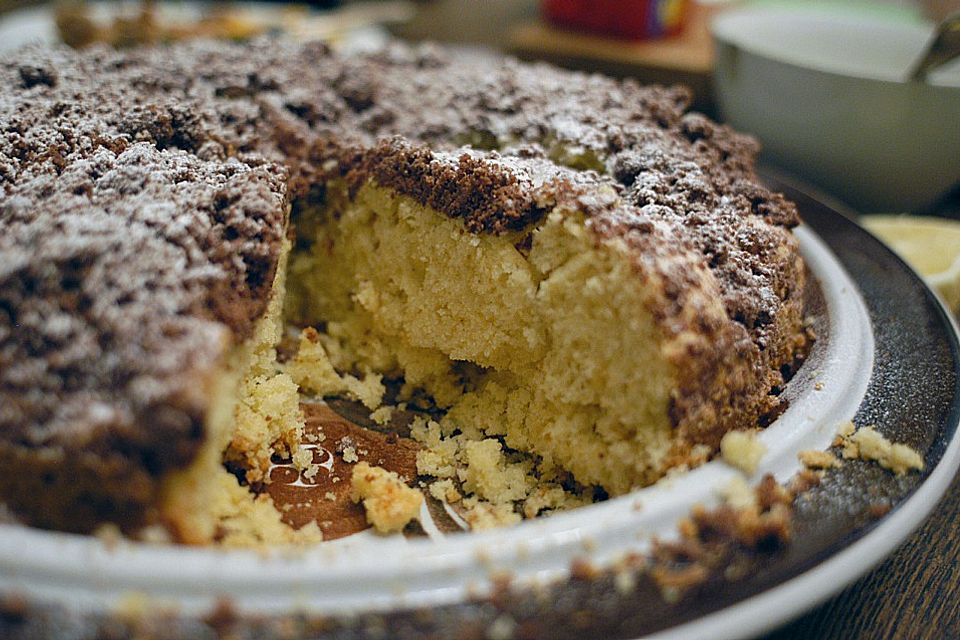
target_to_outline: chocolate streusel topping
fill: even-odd
[[[679,307],[693,308],[682,292],[682,280],[710,272],[732,322],[726,327],[697,327],[693,317],[672,316],[674,329],[718,336],[700,371],[692,371],[673,407],[679,424],[698,402],[697,388],[725,362],[738,361],[730,388],[745,390],[759,407],[757,380],[770,389],[794,346],[803,276],[789,228],[798,222],[794,206],[759,185],[752,171],[756,147],[752,141],[687,110],[689,96],[683,89],[651,87],[506,60],[471,59],[431,47],[390,46],[378,53],[344,58],[320,44],[298,46],[271,39],[244,45],[205,42],[118,52],[99,47],[79,53],[63,48],[28,48],[5,60],[0,73],[0,457],[13,478],[0,491],[16,510],[16,496],[58,486],[66,500],[29,513],[35,523],[83,531],[104,518],[136,523],[146,518],[158,476],[189,461],[201,441],[208,380],[231,341],[243,340],[265,308],[281,245],[288,200],[306,195],[334,175],[358,185],[371,178],[463,221],[475,233],[498,233],[522,229],[557,204],[583,210],[597,238],[623,237],[645,265],[652,256],[672,284],[664,295]],[[104,492],[109,495],[84,518],[65,522],[66,504]],[[27,469],[41,457],[48,463],[43,478],[26,478]],[[725,417],[700,417],[693,422],[725,424]]]
[[[32,510],[31,520],[37,523],[82,531],[104,520],[141,521],[162,473],[189,463],[201,443],[212,378],[232,340],[245,338],[267,304],[285,227],[285,170],[272,164],[202,159],[209,138],[193,105],[159,95],[154,102],[136,87],[111,78],[108,61],[54,50],[24,56],[30,63],[5,66],[2,72],[0,166],[0,425],[5,497],[15,508],[47,493],[75,507],[68,522],[54,505]],[[30,451],[38,455],[26,467],[19,463]]]

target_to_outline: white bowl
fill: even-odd
[[[814,182],[861,211],[915,211],[932,205],[960,181],[960,60],[935,70],[924,83],[907,80],[908,72],[934,31],[931,23],[897,20],[876,12],[831,9],[826,7],[782,6],[778,7],[753,7],[725,12],[714,19],[713,32],[717,47],[716,94],[722,118],[738,129],[754,134],[763,142],[763,158]]]

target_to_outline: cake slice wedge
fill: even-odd
[[[299,212],[300,240],[291,262],[288,313],[295,324],[324,326],[336,368],[374,372],[404,380],[407,397],[424,394],[446,413],[447,429],[500,438],[507,447],[537,455],[541,468],[570,472],[580,484],[601,486],[612,496],[652,483],[676,465],[704,459],[729,429],[753,425],[776,404],[764,366],[777,373],[786,361],[763,362],[747,330],[727,314],[720,285],[685,228],[631,204],[609,178],[559,166],[532,148],[523,158],[470,150],[437,153],[395,137],[367,150],[346,149],[322,205]],[[799,326],[783,326],[782,335],[796,341]],[[795,316],[784,312],[782,322],[794,322]]]

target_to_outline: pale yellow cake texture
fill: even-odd
[[[463,500],[463,517],[473,531],[478,531],[514,525],[521,521],[521,516],[507,503],[495,504],[472,497]]]
[[[506,448],[531,453],[542,470],[567,470],[583,485],[601,485],[613,496],[650,483],[664,475],[673,441],[668,409],[677,376],[664,351],[662,334],[649,312],[651,291],[637,279],[627,248],[618,240],[598,242],[585,227],[582,213],[555,209],[533,229],[530,251],[521,251],[522,232],[480,236],[469,232],[462,223],[370,182],[349,199],[344,189],[329,185],[327,206],[310,225],[314,249],[295,254],[291,261],[290,317],[302,326],[323,324],[328,340],[323,343],[329,361],[339,372],[370,371],[405,380],[401,400],[424,394],[447,412],[440,439],[467,438],[447,445],[421,465],[449,478],[453,467],[484,463],[461,478],[483,501],[491,498],[475,492],[485,489],[517,496],[531,489],[512,465],[524,463],[498,459],[494,444],[467,445],[465,440],[498,439]],[[496,483],[486,474],[491,460],[506,477]]]
[[[310,327],[302,331],[297,352],[293,359],[285,365],[285,370],[289,375],[304,392],[319,396],[334,396],[343,395],[362,402],[369,410],[375,410],[380,407],[385,390],[381,375],[368,371],[360,378],[347,374],[341,375],[335,369],[322,342],[322,336],[314,328]]]
[[[722,498],[725,503],[736,509],[754,509],[757,505],[756,491],[745,481],[743,475],[737,474],[730,478],[730,480],[719,488],[718,493]]]
[[[351,478],[351,497],[355,503],[362,501],[368,522],[379,532],[388,533],[400,531],[409,523],[418,517],[424,499],[422,493],[404,483],[397,473],[361,461],[354,466]]]
[[[847,459],[859,459],[875,461],[883,467],[898,475],[904,474],[912,470],[921,471],[925,468],[921,454],[907,445],[892,442],[876,430],[875,426],[864,426],[852,432],[848,430],[844,432],[842,456]]]
[[[242,546],[319,541],[323,537],[315,523],[296,531],[281,521],[280,515],[267,494],[256,495],[224,467],[224,459],[235,461],[246,467],[248,479],[265,480],[273,451],[288,455],[298,449],[303,427],[297,386],[288,375],[280,372],[275,349],[283,329],[282,306],[289,246],[285,242],[267,311],[257,324],[252,337],[231,353],[209,395],[214,401],[207,418],[205,444],[191,465],[167,478],[162,488],[161,517],[183,543],[202,544],[217,541],[225,545]]]
[[[810,469],[826,469],[839,467],[841,463],[833,454],[827,451],[815,450],[803,450],[798,453],[798,460],[806,467]]]
[[[254,335],[247,342],[253,347],[248,366],[242,379],[234,415],[233,433],[226,450],[226,460],[239,462],[247,471],[247,479],[252,482],[267,481],[266,473],[270,466],[272,453],[287,457],[297,451],[303,433],[304,417],[300,409],[298,387],[288,374],[281,372],[277,359],[276,347],[285,328],[282,315],[286,281],[287,261],[290,249],[289,242],[284,242],[267,311],[255,328]]]
[[[388,425],[393,417],[395,408],[389,405],[383,405],[370,413],[370,419],[380,426]]]
[[[262,373],[245,379],[234,416],[236,428],[224,458],[229,462],[239,462],[246,471],[246,479],[250,482],[268,482],[267,473],[271,464],[271,456],[275,453],[285,458],[290,457],[297,449],[304,419],[300,406],[298,387],[288,374],[282,373]]]
[[[721,440],[720,445],[721,456],[723,460],[747,474],[755,473],[766,451],[766,447],[758,438],[757,432],[752,430],[727,432]]]
[[[420,475],[427,477],[430,494],[437,499],[454,506],[475,530],[512,524],[524,517],[534,517],[543,513],[573,508],[592,502],[589,493],[568,490],[561,486],[557,468],[546,465],[535,457],[505,450],[498,438],[485,436],[482,431],[465,426],[463,430],[448,415],[437,421],[415,418],[411,427],[411,437],[424,446],[417,454],[417,470]]]
[[[429,493],[436,500],[450,504],[459,502],[463,497],[454,482],[450,479],[437,480],[429,484]]]
[[[844,441],[843,440],[854,434],[856,430],[856,427],[851,419],[840,424],[837,429],[837,437],[834,442],[835,447]]]
[[[193,465],[166,481],[163,515],[184,541],[201,543],[216,539],[229,544],[319,540],[315,525],[296,532],[284,524],[266,494],[258,496],[223,467],[242,468],[249,483],[267,482],[272,455],[290,458],[302,472],[315,475],[320,470],[298,449],[303,430],[300,396],[346,396],[363,402],[378,424],[388,423],[394,407],[384,405],[385,378],[402,379],[399,401],[431,410],[434,419],[417,418],[410,430],[418,444],[417,471],[430,495],[455,507],[473,529],[484,529],[590,503],[597,485],[613,496],[653,483],[678,464],[670,408],[678,377],[671,359],[685,344],[666,340],[650,309],[658,307],[657,285],[638,278],[633,255],[620,239],[600,240],[587,229],[583,213],[558,207],[529,229],[499,235],[470,233],[463,223],[371,182],[350,196],[342,184],[329,184],[325,204],[300,217],[298,232],[309,248],[292,253],[288,270],[286,245],[269,307],[251,339],[235,350],[216,385],[219,402],[210,413],[207,444]],[[413,518],[424,496],[385,471],[360,463],[352,481],[354,499],[363,500],[369,521],[380,531],[399,531]],[[747,471],[755,468],[760,456],[755,442],[732,437],[723,454]],[[303,328],[295,355],[281,366],[275,350],[287,320]],[[711,301],[710,313],[723,314],[721,302]],[[357,453],[343,450],[344,460]]]

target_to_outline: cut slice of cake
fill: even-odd
[[[367,151],[344,152],[340,178],[328,184],[325,205],[299,213],[298,222],[310,232],[292,258],[289,314],[298,325],[324,325],[334,365],[341,370],[370,370],[405,381],[407,398],[421,390],[447,412],[443,422],[451,433],[473,431],[540,458],[540,468],[570,472],[583,485],[599,485],[614,496],[653,482],[672,467],[714,450],[727,430],[753,424],[770,409],[770,388],[747,330],[726,315],[719,283],[690,239],[671,221],[646,212],[625,200],[610,179],[561,167],[543,157],[507,158],[493,152],[435,153],[395,138]],[[797,327],[783,327],[782,335],[794,340]],[[770,345],[771,349],[792,355],[790,346]],[[777,371],[787,360],[763,363]],[[437,475],[425,463],[420,472]]]

